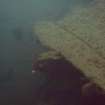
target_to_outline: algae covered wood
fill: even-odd
[[[61,20],[60,20],[56,22],[50,22],[48,21],[40,22],[36,25],[35,26],[35,32],[42,43],[43,44],[49,47],[54,49],[59,52],[63,55],[84,73],[87,77],[92,79],[92,81],[96,83],[104,89],[105,89],[105,4],[104,0],[100,0],[100,1],[95,0],[90,6],[85,7],[81,6],[77,6],[73,9],[71,14],[69,13]]]

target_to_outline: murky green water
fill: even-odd
[[[25,99],[25,96],[27,100],[27,98],[31,97],[31,85],[32,73],[31,75],[32,67],[32,57],[33,53],[36,57],[37,55],[37,54],[45,50],[46,50],[40,43],[36,36],[36,40],[33,40],[33,34],[34,34],[32,30],[34,24],[38,21],[45,19],[55,20],[60,18],[71,8],[76,4],[78,3],[82,3],[83,5],[87,4],[91,1],[89,0],[0,0],[0,100],[1,98],[0,103],[5,103],[1,105],[27,105],[23,103],[27,103]],[[8,69],[9,71],[11,67],[12,68],[14,72],[14,77],[12,80],[8,81]],[[19,103],[19,104],[17,103],[21,100],[23,101]],[[30,100],[29,104],[32,101]]]

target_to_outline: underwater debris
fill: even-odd
[[[83,74],[78,71],[80,70],[78,70],[69,62],[59,53],[55,51],[48,51],[43,53],[38,56],[38,59],[34,59],[36,60],[33,65],[33,70],[46,73],[47,75],[48,83],[46,85],[42,86],[38,93],[38,91],[37,90],[37,95],[38,96],[33,96],[38,98],[34,100],[37,100],[39,104],[40,102],[45,103],[51,105],[53,101],[56,104],[63,105],[67,105],[66,103],[68,103],[68,105],[70,105],[71,103],[75,103],[75,99],[79,99],[80,99],[80,88],[82,85],[82,84],[87,82],[88,81],[84,76]],[[78,104],[79,100],[77,102]],[[35,95],[36,95],[36,93],[34,94]],[[55,59],[56,58],[58,59]]]
[[[48,46],[61,53],[64,57],[75,65],[80,71],[84,73],[87,78],[92,78],[92,81],[97,84],[104,89],[105,89],[105,4],[104,0],[98,1],[98,2],[94,0],[94,1],[90,6],[84,7],[80,6],[76,7],[75,6],[73,10],[72,8],[72,12],[70,15],[69,13],[63,18],[65,19],[60,20],[57,22],[50,22],[48,21],[40,22],[36,25],[35,26],[35,32],[43,45]]]

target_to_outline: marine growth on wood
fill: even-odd
[[[35,25],[34,30],[34,31],[38,36],[42,44],[54,49],[62,54],[65,58],[71,62],[89,78],[94,82],[104,89],[105,89],[105,1],[103,0],[94,0],[91,4],[85,7],[84,6],[76,5],[76,7],[73,7],[72,12],[68,13],[63,19],[54,22],[48,21],[39,22],[39,23]]]

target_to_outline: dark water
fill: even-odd
[[[34,33],[32,31],[33,25],[38,21],[44,19],[48,19],[55,20],[60,18],[67,12],[69,8],[72,8],[75,4],[79,3],[84,5],[89,3],[91,1],[89,0],[0,0],[0,105],[10,105],[27,105],[25,104],[31,103],[31,82],[32,76],[31,72],[32,68],[32,56],[33,54],[37,56],[37,54],[45,50],[46,50],[40,43],[36,36],[36,40],[33,40],[33,37],[32,37]],[[36,79],[36,80],[38,84],[38,79]]]

